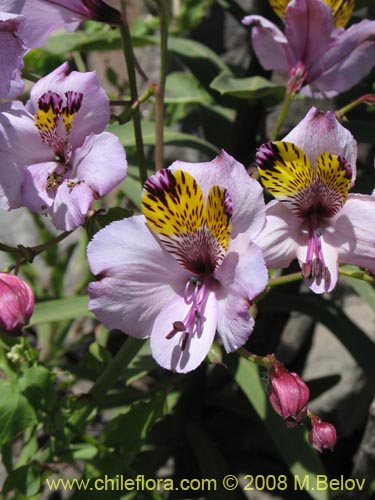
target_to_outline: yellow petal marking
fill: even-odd
[[[220,264],[225,256],[229,244],[231,227],[230,219],[231,215],[231,202],[225,189],[218,186],[211,187],[205,204],[202,191],[195,179],[189,174],[181,170],[171,171],[167,169],[154,175],[146,182],[142,198],[142,210],[149,227],[159,238],[165,247],[184,267],[198,274],[212,273]]]
[[[316,163],[316,172],[317,176],[324,185],[327,192],[325,198],[328,198],[328,192],[332,193],[330,197],[336,198],[339,209],[345,203],[350,187],[351,176],[344,161],[339,157],[326,152],[318,156]]]
[[[54,111],[51,104],[46,110],[39,108],[37,113],[35,116],[34,121],[37,128],[41,131],[50,131],[55,129],[56,127],[57,115]]]
[[[221,247],[226,251],[227,251],[230,239],[230,234],[232,226],[230,222],[231,216],[231,208],[227,209],[226,206],[227,201],[226,199],[227,193],[224,188],[217,186],[213,186],[210,190],[208,196],[205,209],[206,209],[207,225],[211,233],[218,241]]]
[[[275,198],[284,199],[292,198],[307,188],[312,183],[314,174],[307,156],[301,149],[292,143],[279,141],[278,142],[268,143],[267,145],[266,159],[258,164],[261,178],[263,184],[266,188]]]
[[[352,14],[354,7],[354,0],[322,0],[331,8],[333,15],[334,24],[337,28],[345,26],[349,20]],[[268,0],[272,8],[279,17],[284,18],[285,16],[287,6],[290,0]]]

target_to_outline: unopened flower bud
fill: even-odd
[[[311,420],[312,428],[309,434],[308,438],[310,443],[317,451],[321,452],[325,449],[329,449],[332,450],[336,444],[337,436],[335,427],[331,424],[327,422],[322,422],[317,416],[312,416]]]
[[[285,420],[288,427],[294,427],[301,424],[307,412],[307,404],[310,394],[307,386],[296,373],[288,371],[281,362],[275,360],[271,367],[269,375],[270,384],[269,393],[269,400],[274,410]]]
[[[16,276],[5,273],[0,273],[0,333],[9,336],[18,336],[22,335],[22,328],[27,325],[34,309],[34,295],[33,291],[29,285]]]

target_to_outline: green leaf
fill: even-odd
[[[165,103],[170,104],[198,104],[209,103],[213,100],[211,96],[191,73],[185,72],[173,72],[168,75],[166,80]]]
[[[324,475],[325,472],[318,455],[308,443],[304,429],[300,427],[292,429],[287,428],[284,421],[276,414],[269,403],[259,375],[258,369],[254,364],[247,360],[242,358],[238,359],[238,365],[235,364],[236,359],[232,356],[228,358],[228,366],[229,370],[242,390],[245,394],[259,416],[263,420],[267,430],[285,463],[287,464],[292,475],[299,478],[301,482],[307,477],[309,477],[309,487],[307,493],[316,500],[328,500],[328,490],[324,490],[320,491],[312,488],[311,485],[316,485],[317,475]]]
[[[40,365],[38,366],[33,366],[23,373],[22,377],[19,380],[19,386],[20,390],[28,400],[32,404],[34,408],[38,408],[46,410],[50,409],[53,405],[56,399],[56,395],[55,380],[53,374],[45,366]]]
[[[367,283],[359,279],[349,277],[345,275],[344,279],[355,291],[361,298],[367,302],[375,313],[375,287],[369,283]],[[359,267],[346,265],[344,268],[355,272],[356,270],[360,271]]]
[[[62,321],[76,319],[82,317],[95,317],[88,309],[88,298],[86,294],[81,296],[66,297],[61,299],[40,302],[35,305],[34,313],[31,318],[29,326],[45,323]]]
[[[328,328],[347,349],[349,353],[353,356],[369,377],[375,377],[375,344],[345,313],[332,302],[314,294],[293,294],[274,292],[259,303],[259,311],[267,313],[277,311],[299,311],[314,318]]]
[[[220,151],[215,146],[204,140],[191,135],[173,131],[173,130],[166,128],[164,130],[164,144],[191,148],[196,149],[211,156],[214,155],[218,155]],[[114,133],[125,147],[135,147],[136,143],[134,135],[133,123],[128,123],[123,125],[113,124],[108,127],[108,131]],[[149,146],[155,145],[155,124],[151,122],[142,121],[142,129],[144,145]]]
[[[4,494],[10,491],[15,490],[28,497],[36,495],[42,488],[45,477],[49,475],[49,471],[45,470],[42,473],[42,467],[38,464],[28,464],[30,465],[25,465],[13,470],[6,479],[2,490]]]
[[[122,456],[128,456],[137,453],[146,439],[150,429],[157,419],[164,415],[165,395],[161,393],[156,393],[150,401],[138,401],[132,404],[128,412],[117,417],[110,421],[102,433],[102,441],[107,446],[122,449]]]
[[[210,63],[218,69],[230,73],[230,69],[218,55],[208,47],[206,45],[190,39],[173,37],[169,37],[168,42],[168,50],[187,59],[196,60],[200,60],[206,64]]]
[[[241,491],[227,491],[221,486],[223,478],[227,476],[230,472],[228,465],[216,444],[199,424],[193,421],[189,421],[186,430],[189,442],[198,465],[202,477],[212,481],[216,481],[217,488],[206,489],[207,500],[220,498],[222,500],[236,500],[245,498]]]
[[[37,419],[34,410],[25,397],[21,394],[16,386],[4,380],[0,379],[0,446],[13,441],[18,433],[31,426],[36,425]]]
[[[210,87],[223,95],[230,95],[238,98],[249,99],[267,99],[272,101],[272,104],[276,104],[282,101],[285,91],[285,87],[282,85],[277,85],[262,77],[257,76],[245,78],[236,78],[227,73],[221,73],[211,82]]]
[[[53,34],[48,40],[44,47],[45,50],[51,54],[64,54],[75,50],[83,52],[94,50],[98,51],[105,50],[113,50],[121,48],[121,37],[118,30],[112,30],[107,27],[102,30],[90,33],[86,31],[77,31],[73,33],[69,33],[65,32]]]

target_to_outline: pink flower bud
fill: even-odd
[[[18,336],[22,335],[22,328],[27,325],[34,308],[34,295],[33,291],[29,285],[16,276],[5,273],[0,273],[0,333],[9,336]]]
[[[285,420],[288,427],[294,427],[301,424],[307,412],[307,404],[309,397],[309,390],[307,386],[296,373],[288,371],[281,362],[275,360],[270,370],[269,377],[270,382],[269,395],[269,400],[274,410]]]
[[[317,416],[312,416],[311,420],[312,428],[309,434],[308,438],[310,443],[317,451],[321,452],[325,449],[329,449],[332,450],[336,444],[337,436],[335,427],[331,424],[327,422],[322,422]]]

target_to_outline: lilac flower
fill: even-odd
[[[5,273],[0,273],[0,333],[9,336],[21,336],[23,327],[27,325],[34,309],[34,294],[29,285],[16,276]]]
[[[19,33],[23,26],[25,20],[22,16],[0,12],[0,51],[1,55],[0,62],[0,99],[13,99],[21,93],[24,87],[20,74],[23,67],[23,56],[26,52],[26,48],[19,37]]]
[[[265,288],[267,281],[267,272],[260,250],[252,241],[260,232],[264,224],[264,205],[261,186],[247,175],[244,167],[223,151],[220,156],[208,163],[195,164],[176,162],[168,169],[160,171],[149,178],[144,187],[142,205],[144,214],[113,223],[98,232],[88,247],[88,258],[91,270],[99,279],[89,285],[89,307],[108,328],[116,328],[138,338],[151,338],[152,355],[161,366],[180,372],[189,372],[201,363],[207,354],[217,331],[227,352],[234,351],[245,343],[255,324],[248,310],[251,300]]]
[[[265,228],[256,241],[263,251],[267,265],[271,267],[287,267],[292,260],[297,257],[307,284],[316,294],[330,291],[335,287],[338,277],[338,262],[357,265],[375,271],[375,199],[372,195],[348,194],[350,186],[355,181],[356,143],[351,134],[337,121],[333,111],[319,112],[313,107],[304,119],[285,137],[283,142],[273,142],[262,145],[257,153],[256,158],[263,184],[277,200],[271,201],[266,208],[267,220]]]
[[[8,103],[0,106],[0,158],[2,166],[0,173],[0,208],[7,210],[23,206],[46,215],[51,214],[54,225],[59,229],[72,230],[82,223],[93,200],[106,194],[120,183],[125,178],[127,167],[125,153],[117,137],[110,133],[104,131],[110,116],[109,101],[94,72],[83,73],[75,72],[69,73],[67,63],[65,63],[35,84],[31,91],[31,96],[25,107],[21,102]]]
[[[252,41],[256,55],[265,69],[276,71],[296,87],[291,89],[297,91],[303,86],[302,92],[308,95],[331,97],[350,88],[361,80],[375,65],[375,21],[364,20],[346,30],[342,28],[335,28],[334,19],[341,25],[347,20],[347,2],[332,0],[326,3],[321,0],[291,0],[286,7],[285,24],[285,34],[275,25],[263,17],[255,15],[245,17],[243,23],[252,27]],[[336,5],[333,10],[327,3]]]
[[[27,19],[22,34],[22,38],[25,44],[29,47],[40,47],[45,44],[50,33],[57,28],[63,26],[70,31],[74,31],[82,20],[92,20],[112,24],[121,24],[121,13],[101,0],[6,0],[5,5],[2,9],[6,11],[21,14]]]
[[[301,424],[307,412],[307,405],[310,394],[308,387],[296,373],[288,371],[281,362],[275,360],[271,367],[269,375],[270,386],[269,391],[269,400],[274,410],[285,420],[288,427],[294,427]]]

